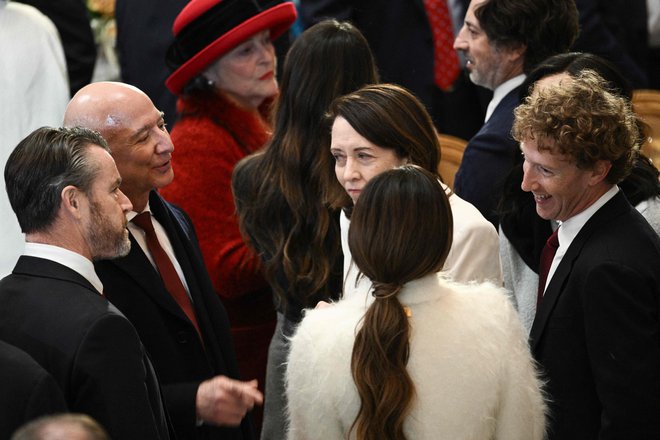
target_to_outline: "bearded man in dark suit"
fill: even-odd
[[[101,258],[112,258],[128,254],[130,246],[124,213],[131,209],[131,203],[119,188],[121,179],[104,139],[97,133],[84,129],[59,129],[44,127],[36,130],[19,143],[8,159],[5,169],[5,181],[10,202],[26,239],[25,253],[19,258],[12,274],[0,281],[0,338],[26,352],[51,374],[63,392],[69,410],[88,414],[100,422],[115,439],[169,439],[168,425],[155,375],[134,327],[102,294],[103,286],[95,272],[92,261]]]
[[[255,381],[245,382],[238,381],[238,371],[226,312],[215,291],[205,267],[192,223],[184,211],[164,200],[156,191],[171,182],[174,176],[170,158],[174,149],[161,112],[144,92],[128,84],[112,82],[96,82],[81,89],[70,102],[65,113],[65,126],[81,125],[98,131],[107,139],[122,178],[121,188],[132,202],[133,210],[126,213],[129,224],[131,250],[124,258],[96,262],[96,269],[105,287],[106,295],[134,324],[152,359],[162,385],[166,403],[179,439],[252,439],[254,435],[250,417],[246,413],[263,400]],[[161,250],[155,250],[147,231],[135,221],[138,216],[149,219]],[[183,299],[175,293],[174,288],[183,289]],[[164,262],[157,254],[164,254],[168,261]],[[167,272],[172,272],[175,280],[168,277]]]

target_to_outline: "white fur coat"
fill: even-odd
[[[544,402],[525,336],[518,317],[503,290],[490,284],[462,285],[445,280],[433,274],[407,284],[399,295],[400,301],[412,310],[410,321],[412,327],[410,356],[407,368],[416,387],[412,410],[404,425],[406,435],[409,440],[484,440],[489,439],[512,440],[542,440],[544,433]],[[350,365],[355,333],[365,312],[364,298],[344,299],[328,308],[309,310],[292,339],[287,372],[287,391],[290,426],[288,439],[343,440],[357,414],[360,402],[351,374]]]

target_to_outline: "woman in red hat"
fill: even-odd
[[[271,133],[268,120],[271,104],[278,91],[275,53],[272,41],[286,31],[295,21],[296,13],[293,3],[287,2],[262,10],[253,0],[192,0],[177,17],[173,26],[175,40],[168,52],[167,61],[174,70],[165,83],[179,99],[177,105],[179,118],[171,133],[176,151],[174,155],[175,181],[162,191],[163,196],[185,209],[195,225],[206,265],[216,288],[228,312],[240,370],[244,379],[257,378],[263,392],[267,353],[276,320],[271,289],[263,276],[259,258],[245,246],[238,228],[230,185],[232,170],[240,159],[263,147]],[[261,412],[254,414],[259,429]]]

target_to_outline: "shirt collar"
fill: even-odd
[[[58,246],[49,245],[40,243],[26,242],[23,255],[33,257],[45,259],[58,263],[76,272],[84,277],[101,295],[103,291],[103,284],[94,269],[93,262],[79,254]]]
[[[565,221],[560,223],[561,227],[558,234],[559,241],[562,248],[567,249],[573,240],[587,222],[595,213],[618,193],[619,189],[618,185],[614,185],[590,206],[584,210]]]
[[[488,105],[485,118],[485,123],[489,120],[497,106],[506,95],[514,89],[523,83],[526,77],[525,74],[520,74],[506,81],[495,88],[492,98]]]
[[[130,210],[126,215],[127,221],[130,223],[132,219],[140,213]],[[151,212],[150,209],[150,205],[148,201],[145,207],[141,213],[144,212]]]

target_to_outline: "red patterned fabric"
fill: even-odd
[[[460,72],[459,60],[456,52],[453,48],[454,37],[452,23],[446,0],[424,0],[424,4],[429,22],[432,31],[434,43],[434,77],[436,85],[443,90],[449,89],[453,84]]]

